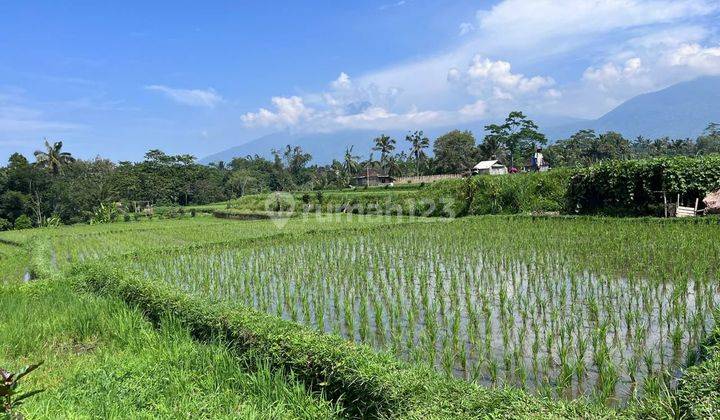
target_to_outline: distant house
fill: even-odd
[[[508,174],[508,168],[497,160],[486,160],[479,163],[473,167],[472,172],[474,175],[481,174],[497,175],[504,174]]]
[[[357,174],[355,178],[355,186],[369,186],[386,185],[390,184],[394,182],[395,178],[386,174],[382,174],[377,170],[373,168],[366,168]]]

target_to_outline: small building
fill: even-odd
[[[389,175],[380,173],[379,171],[373,168],[367,168],[358,173],[355,179],[355,186],[368,186],[387,185],[392,184],[395,180],[395,178]]]
[[[472,172],[474,175],[483,174],[495,175],[508,174],[508,168],[497,160],[488,160],[480,162],[472,168]]]

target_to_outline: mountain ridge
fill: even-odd
[[[551,142],[559,139],[566,138],[581,129],[592,129],[597,132],[616,131],[628,138],[640,136],[654,138],[667,136],[673,138],[698,137],[710,122],[720,122],[720,76],[705,76],[690,81],[677,83],[661,90],[638,95],[624,102],[595,120],[580,120],[571,118],[542,116],[533,118]],[[353,146],[353,154],[367,157],[372,151],[372,139],[383,133],[397,139],[397,150],[407,150],[407,143],[403,140],[409,130],[341,130],[329,133],[303,133],[275,132],[210,155],[199,161],[205,164],[222,160],[227,162],[238,156],[257,155],[270,158],[272,149],[283,149],[287,144],[298,145],[313,156],[313,162],[323,164],[342,158],[346,148]],[[482,120],[473,123],[449,127],[438,127],[425,130],[425,134],[432,139],[454,129],[471,130],[480,142],[484,131],[484,126],[491,121]]]

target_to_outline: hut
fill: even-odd
[[[358,173],[355,179],[355,186],[367,186],[388,185],[394,182],[395,178],[389,175],[384,174],[373,168],[367,168]]]
[[[508,173],[508,168],[497,160],[488,160],[486,161],[482,161],[473,167],[472,172],[474,175],[483,174],[495,175],[506,174]]]

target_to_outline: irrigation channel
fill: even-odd
[[[478,220],[398,227],[345,235],[336,233],[242,248],[219,248],[132,260],[132,264],[152,280],[163,280],[195,294],[248,306],[391,352],[410,362],[431,364],[441,371],[491,386],[505,384],[519,386],[536,393],[569,398],[586,395],[610,405],[621,405],[634,395],[660,391],[663,375],[675,376],[714,322],[711,315],[720,301],[720,294],[713,262],[718,249],[707,250],[710,264],[698,265],[702,255],[691,256],[692,248],[677,250],[673,239],[658,239],[652,228],[632,227],[616,234],[605,232],[602,223],[557,225],[547,221],[536,227],[523,221],[500,227]],[[633,238],[638,245],[633,252],[619,249],[617,242]],[[687,234],[697,240],[705,240],[705,232]],[[602,249],[605,235],[615,240]]]

